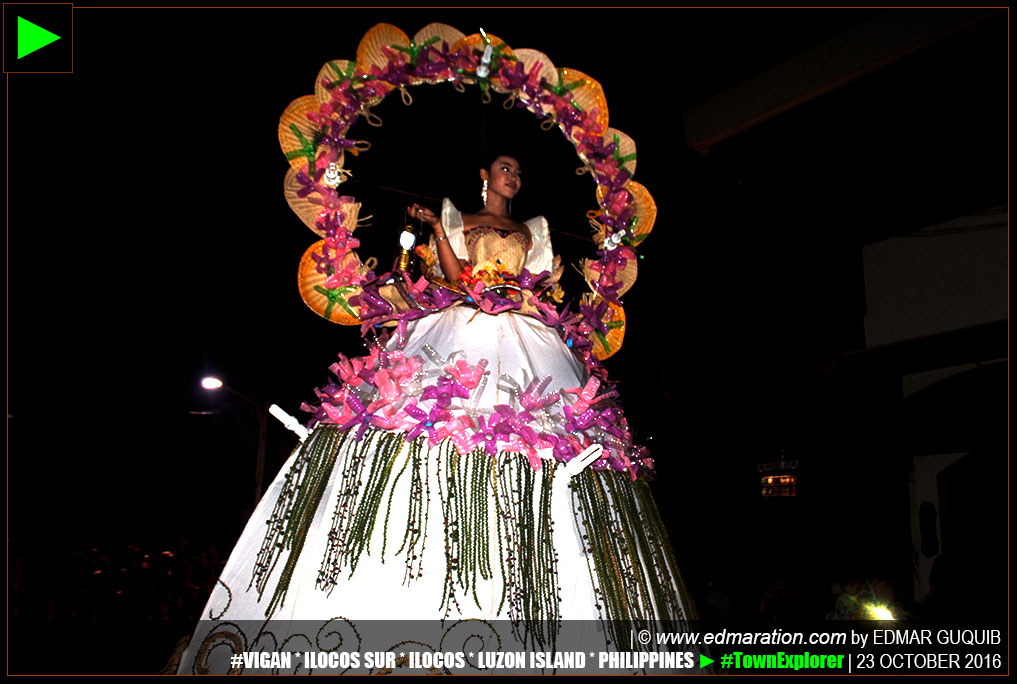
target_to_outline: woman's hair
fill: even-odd
[[[510,157],[514,159],[519,163],[520,167],[523,167],[523,162],[518,155],[506,152],[503,150],[498,150],[494,153],[488,152],[482,152],[479,158],[479,168],[489,171],[497,159],[501,157]]]

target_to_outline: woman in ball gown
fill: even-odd
[[[434,229],[426,256],[432,271],[430,284],[388,273],[362,289],[361,318],[378,308],[390,312],[395,334],[374,343],[367,357],[341,359],[331,368],[341,381],[320,391],[310,434],[287,461],[258,506],[231,555],[181,664],[180,673],[229,671],[228,655],[242,650],[330,650],[339,639],[365,648],[364,621],[440,619],[442,627],[505,620],[525,646],[550,649],[563,624],[597,624],[600,643],[627,640],[627,629],[655,623],[671,630],[694,616],[669,541],[646,484],[653,465],[645,450],[633,446],[614,393],[601,383],[605,371],[590,355],[577,353],[572,327],[549,302],[561,273],[543,216],[521,223],[508,216],[511,201],[524,185],[518,159],[498,154],[480,169],[484,204],[476,213],[462,214],[446,199],[440,214],[414,203],[407,211]],[[403,640],[392,636],[390,643],[373,642],[384,650]]]

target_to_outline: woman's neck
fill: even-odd
[[[491,194],[488,198],[487,205],[478,213],[491,215],[497,217],[508,218],[509,216],[507,200],[503,197]]]

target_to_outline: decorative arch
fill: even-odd
[[[301,295],[311,309],[336,324],[369,326],[389,314],[389,320],[410,312],[388,309],[371,291],[372,265],[362,263],[356,251],[359,241],[354,237],[361,205],[341,192],[345,155],[368,151],[371,143],[347,138],[351,126],[362,117],[375,127],[382,124],[371,108],[396,91],[406,105],[412,104],[411,85],[449,83],[461,90],[468,85],[478,86],[485,101],[495,93],[506,95],[505,107],[522,106],[541,119],[545,128],[557,126],[574,146],[584,171],[593,175],[599,209],[588,213],[598,251],[580,266],[590,292],[583,296],[578,314],[560,314],[547,306],[532,314],[560,328],[569,345],[589,358],[604,359],[619,350],[624,336],[625,314],[620,298],[637,279],[638,247],[651,232],[657,209],[647,189],[631,179],[636,169],[636,145],[628,135],[609,126],[608,107],[602,87],[595,79],[575,69],[555,66],[547,56],[533,49],[513,49],[497,36],[482,31],[468,36],[450,26],[434,22],[410,37],[394,25],[379,23],[362,37],[355,60],[329,60],[318,73],[313,94],[300,97],[289,105],[279,121],[279,141],[291,167],[285,178],[285,193],[290,207],[321,239],[307,250],[298,269]],[[434,309],[449,305],[448,295],[421,298],[424,307]],[[426,284],[405,283],[411,294],[420,295]]]

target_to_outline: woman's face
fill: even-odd
[[[516,195],[521,187],[521,171],[517,160],[508,156],[499,156],[488,170],[482,170],[481,176],[484,180],[488,180],[488,193],[493,192],[509,200]]]

